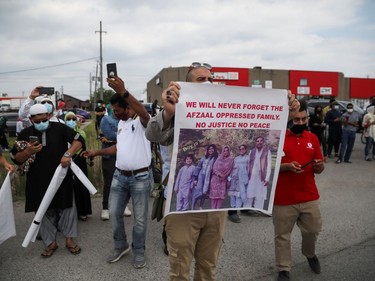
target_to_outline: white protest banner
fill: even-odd
[[[11,185],[11,181],[10,175],[9,171],[4,181],[0,190],[0,245],[6,240],[11,237],[16,236],[16,230],[14,216],[12,196]]]
[[[40,205],[38,209],[31,225],[22,244],[23,247],[27,247],[30,241],[35,242],[36,237],[39,231],[41,221],[47,210],[57,191],[66,175],[68,168],[63,168],[60,164],[56,170],[53,176],[45,194]]]
[[[281,90],[178,82],[181,88],[179,101],[176,105],[174,143],[168,187],[165,215],[171,213],[213,211],[233,209],[253,209],[268,214],[272,213],[273,200],[279,171],[287,121],[288,111],[287,90]]]
[[[68,168],[63,168],[60,164],[56,170],[44,196],[36,214],[22,245],[23,247],[27,247],[30,241],[35,242],[36,237],[39,230],[41,221],[47,210],[51,202],[62,182],[66,175]],[[74,162],[71,162],[70,168],[71,168],[73,172],[82,183],[88,189],[91,194],[95,194],[97,191],[88,179],[80,169]]]
[[[88,190],[90,193],[91,194],[95,194],[97,191],[93,185],[82,171],[74,162],[71,162],[70,168],[71,168],[73,172],[76,176],[81,182]]]

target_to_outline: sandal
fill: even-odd
[[[52,242],[41,254],[41,255],[43,258],[47,258],[51,257],[58,248],[57,244],[55,243],[57,242]]]
[[[87,221],[87,219],[88,217],[84,215],[80,215],[79,218],[81,221]]]
[[[66,248],[69,250],[71,254],[76,255],[80,253],[81,251],[80,245],[79,247],[76,243],[74,246],[70,246],[66,245]]]

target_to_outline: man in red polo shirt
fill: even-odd
[[[275,243],[276,265],[279,271],[278,280],[289,280],[289,272],[291,268],[291,247],[290,238],[293,228],[296,222],[300,229],[302,237],[302,254],[306,256],[310,266],[313,271],[318,274],[320,273],[320,264],[318,259],[315,254],[315,245],[318,234],[321,230],[322,220],[319,205],[319,195],[317,187],[315,183],[315,174],[320,174],[324,169],[323,156],[320,147],[318,138],[312,133],[307,130],[308,117],[307,112],[307,106],[305,102],[300,102],[300,107],[299,112],[295,114],[292,120],[293,124],[286,132],[285,140],[279,175],[275,193],[273,213],[273,220],[275,235]]]

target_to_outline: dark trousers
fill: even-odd
[[[116,157],[114,157],[106,158],[102,157],[102,171],[104,180],[103,193],[102,208],[104,209],[108,209],[108,199],[109,197],[111,184],[113,176],[115,169]]]

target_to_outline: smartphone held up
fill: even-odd
[[[116,63],[108,63],[107,66],[107,76],[108,78],[117,76],[117,68]]]
[[[54,87],[43,87],[39,88],[39,93],[41,96],[45,95],[50,96],[54,94]]]

